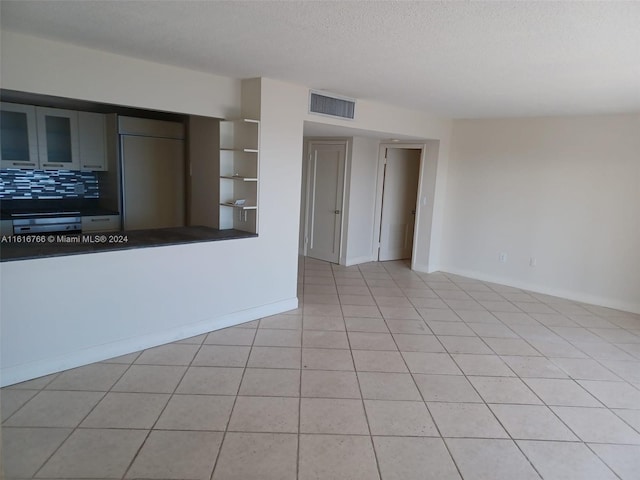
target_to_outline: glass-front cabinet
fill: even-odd
[[[27,105],[3,103],[0,106],[0,160],[2,168],[22,168],[33,169],[38,167],[38,142],[36,124],[36,106]]]
[[[62,169],[75,170],[79,169],[78,140],[78,111],[40,107],[36,107],[40,169]]]
[[[0,106],[0,168],[104,171],[108,169],[106,154],[106,118],[104,114],[2,102]]]

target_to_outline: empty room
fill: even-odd
[[[223,1],[1,0],[0,13],[0,477],[10,480],[38,479],[277,480],[638,480],[640,476],[640,29],[640,2]]]

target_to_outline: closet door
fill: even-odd
[[[317,143],[311,142],[309,147],[308,172],[307,228],[306,235],[307,248],[306,255],[333,263],[339,263],[340,252],[344,182],[346,143]]]

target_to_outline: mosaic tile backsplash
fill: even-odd
[[[96,172],[92,172],[61,170],[32,170],[10,169],[0,169],[0,200],[16,199],[62,199],[67,198],[86,199],[99,198],[99,184]]]

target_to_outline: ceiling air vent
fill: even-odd
[[[355,102],[354,100],[325,93],[310,91],[309,112],[311,113],[343,118],[346,119],[354,119],[355,107]]]

